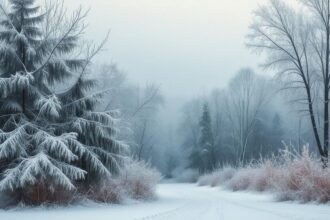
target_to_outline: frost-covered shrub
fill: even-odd
[[[156,185],[157,185],[161,178],[160,173],[154,169],[151,168],[143,162],[140,162],[128,160],[126,164],[120,171],[118,175],[111,178],[107,179],[92,187],[85,190],[89,190],[85,193],[88,199],[94,201],[104,203],[121,203],[125,199],[133,199],[142,200],[154,198],[155,196]]]
[[[197,170],[193,169],[187,169],[177,168],[179,169],[175,169],[172,173],[173,179],[178,182],[183,183],[194,183],[198,180],[199,176],[199,172]]]
[[[211,186],[217,186],[226,182],[230,180],[234,176],[237,171],[235,168],[231,167],[226,167],[221,170],[221,171],[211,183]]]
[[[213,184],[215,183],[219,176],[222,170],[218,170],[216,171],[215,171],[211,173],[205,174],[199,177],[197,182],[199,186],[205,186],[209,185],[210,186],[214,186]]]
[[[266,160],[259,164],[254,168],[252,172],[254,173],[253,178],[251,178],[251,181],[249,187],[250,190],[258,191],[260,192],[272,189],[272,185],[274,181],[277,181],[278,175],[278,170],[276,167],[276,163],[270,160]]]
[[[205,174],[199,177],[197,181],[197,184],[200,186],[211,186],[211,183],[213,179],[214,179],[217,174],[216,171],[215,173],[211,173]]]
[[[113,203],[117,204],[122,202],[125,196],[125,192],[123,188],[123,187],[118,179],[109,179],[103,181],[97,185],[94,186],[90,188],[87,194],[87,198],[93,201],[104,203]]]
[[[260,191],[269,191],[273,192],[278,196],[280,200],[296,200],[304,202],[313,201],[323,203],[330,202],[330,168],[324,169],[319,159],[310,154],[307,147],[306,147],[301,155],[297,154],[293,154],[288,151],[284,151],[280,157],[269,160],[262,161],[249,166],[237,169],[237,171],[232,173],[233,177],[224,181],[223,175],[223,170],[218,170],[213,173],[202,176],[199,180],[199,185],[211,185],[209,186],[220,185],[228,189],[236,191],[245,190]]]
[[[129,198],[137,199],[139,200],[150,199],[154,198],[155,194],[156,187],[158,183],[161,179],[160,173],[156,170],[151,168],[146,164],[142,162],[131,161],[125,165],[125,166],[121,171],[120,175],[118,178],[119,183]]]
[[[306,147],[301,157],[296,156],[291,160],[286,159],[286,163],[278,167],[278,171],[276,179],[274,179],[273,183],[273,187],[275,188],[278,195],[281,200],[299,200],[304,202],[311,201],[321,202],[322,203],[330,201],[330,169],[328,168],[324,169],[320,164],[319,160],[309,154],[309,152]]]
[[[257,163],[251,164],[246,167],[240,168],[235,171],[231,173],[231,178],[225,183],[226,187],[230,189],[235,191],[244,190],[263,191],[271,189],[273,179],[277,172],[276,171],[275,164],[272,160],[268,160]],[[220,182],[221,185],[225,182]]]
[[[246,190],[250,187],[251,183],[255,173],[253,168],[251,167],[246,167],[248,168],[244,168],[238,169],[234,176],[226,183],[226,187],[233,190],[233,191]]]
[[[209,174],[204,175],[199,178],[198,181],[198,185],[202,186],[209,185],[213,187],[221,185],[230,180],[234,175],[236,171],[236,169],[228,166],[217,170]]]
[[[71,193],[60,193],[62,192],[57,190],[54,194],[45,193],[45,195],[49,195],[58,196],[53,200],[62,204],[70,202],[77,202],[86,200],[89,200],[100,203],[109,203],[118,204],[127,199],[145,200],[155,198],[156,187],[161,178],[160,173],[156,170],[151,168],[143,162],[133,161],[128,158],[126,164],[117,175],[104,179],[97,184],[87,187],[83,184],[78,185],[79,190]],[[32,196],[36,196],[35,191],[32,191]],[[54,203],[50,199],[49,203]],[[47,199],[42,201],[48,201]]]
[[[272,161],[269,160],[262,163],[250,165],[246,167],[236,169],[232,167],[227,167],[219,169],[209,174],[204,175],[199,178],[198,183],[201,187],[202,186],[208,185],[213,187],[216,186],[224,186],[227,188],[235,191],[244,190],[264,191],[271,188],[274,177],[277,173],[277,171]]]

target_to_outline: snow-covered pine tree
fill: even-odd
[[[63,17],[56,22],[62,19],[64,29],[60,32],[56,29],[50,31],[50,17],[54,15],[53,7],[40,14],[40,7],[35,6],[35,0],[8,0],[10,9],[6,9],[1,5],[0,12],[3,16],[0,25],[0,151],[0,191],[17,191],[21,199],[39,203],[54,197],[46,195],[57,189],[70,191],[77,188],[77,181],[89,185],[109,176],[118,169],[123,153],[126,149],[125,145],[116,140],[116,121],[112,112],[95,112],[95,106],[101,97],[101,93],[94,95],[89,94],[96,83],[88,77],[88,69],[91,59],[97,50],[91,51],[86,59],[73,58],[72,54],[77,48],[79,38],[82,32],[82,24],[85,14],[80,10],[73,14],[69,21]],[[63,92],[57,92],[57,88],[65,81],[73,81],[72,86]]]

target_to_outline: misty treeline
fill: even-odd
[[[69,203],[85,198],[103,202],[118,202],[122,197],[141,198],[152,196],[155,185],[160,178],[157,172],[148,168],[144,163],[136,162],[132,159],[129,144],[136,143],[135,152],[137,159],[142,159],[144,153],[153,149],[152,138],[148,135],[149,127],[152,122],[152,112],[163,102],[155,85],[142,88],[128,86],[122,87],[124,76],[120,74],[114,66],[103,66],[99,71],[93,63],[94,58],[103,50],[108,38],[107,35],[102,43],[96,44],[83,38],[87,27],[85,23],[88,13],[81,8],[71,12],[66,9],[64,1],[46,1],[39,6],[35,0],[7,0],[0,3],[0,187],[0,207],[21,202],[30,205],[39,205],[43,203]],[[120,131],[131,127],[131,138],[126,138]],[[125,93],[125,99],[118,100],[116,93]]]
[[[253,51],[266,57],[263,67],[263,71],[276,73],[276,82],[255,74],[250,70],[242,70],[229,84],[228,88],[224,91],[216,92],[201,100],[195,100],[186,105],[184,119],[181,126],[184,133],[184,149],[188,149],[188,163],[192,168],[196,168],[203,172],[213,169],[224,164],[243,164],[254,159],[276,155],[283,147],[287,143],[298,151],[303,144],[309,143],[320,157],[324,167],[328,167],[329,135],[329,101],[330,79],[329,69],[330,55],[330,0],[299,0],[291,3],[281,0],[270,0],[267,4],[260,6],[255,12],[253,21],[247,39],[247,45]]]
[[[182,149],[186,152],[185,160],[187,165],[192,168],[197,169],[201,172],[206,172],[224,166],[238,166],[256,160],[263,158],[268,158],[278,155],[284,148],[286,144],[295,148],[291,150],[301,151],[300,146],[309,143],[313,143],[313,137],[307,120],[301,115],[296,115],[297,106],[292,104],[289,97],[293,98],[292,94],[286,93],[281,93],[281,84],[277,81],[268,76],[257,74],[251,69],[246,68],[239,71],[234,78],[231,79],[227,88],[223,89],[215,90],[208,95],[194,99],[185,105],[179,131],[182,135],[183,139]]]

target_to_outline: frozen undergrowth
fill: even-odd
[[[326,203],[330,201],[330,168],[324,169],[318,159],[309,153],[308,148],[305,148],[302,155],[292,154],[287,151],[283,152],[281,156],[277,158],[266,160],[251,164],[245,167],[238,168],[228,167],[216,170],[212,173],[201,176],[198,181],[198,184],[202,186],[208,185],[213,186],[222,186],[225,188],[235,191],[248,190],[261,192],[268,191],[275,193],[280,200],[295,200],[305,202],[314,201],[312,202]]]
[[[101,182],[99,184],[85,190],[82,189],[76,192],[72,191],[69,193],[58,189],[55,191],[57,203],[51,202],[40,204],[41,207],[46,206],[53,206],[51,207],[61,206],[89,203],[89,202],[118,204],[123,203],[128,200],[149,200],[156,197],[156,187],[161,178],[160,173],[143,162],[139,162],[130,160],[124,165],[119,174]],[[1,193],[0,196],[0,208],[9,209],[20,207],[25,207],[29,206],[29,203],[20,202],[17,206],[17,198],[12,194]],[[40,191],[40,196],[48,195],[46,192]]]
[[[129,199],[140,200],[147,200],[155,198],[157,184],[161,180],[161,176],[159,172],[149,166],[144,162],[141,161],[139,162],[131,160],[126,162],[124,166],[121,170],[119,175],[115,177],[109,179],[102,182],[98,185],[94,187],[87,192],[87,197],[83,196],[77,200],[79,201],[87,199],[98,202],[103,203],[121,203],[125,200]]]

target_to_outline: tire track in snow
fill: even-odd
[[[185,204],[174,209],[167,211],[158,213],[144,217],[135,219],[134,220],[227,220],[231,218],[225,218],[225,213],[230,216],[230,214],[227,209],[229,208],[231,209],[235,208],[235,210],[242,212],[242,208],[252,211],[251,210],[255,213],[261,213],[268,214],[277,219],[300,220],[302,219],[295,216],[291,216],[265,209],[259,208],[254,206],[232,201],[216,196],[212,198],[207,198],[200,196],[201,200],[194,200],[192,197],[191,201],[187,201]],[[212,219],[207,218],[206,216],[214,214]],[[198,193],[201,195],[204,193],[200,192]]]

